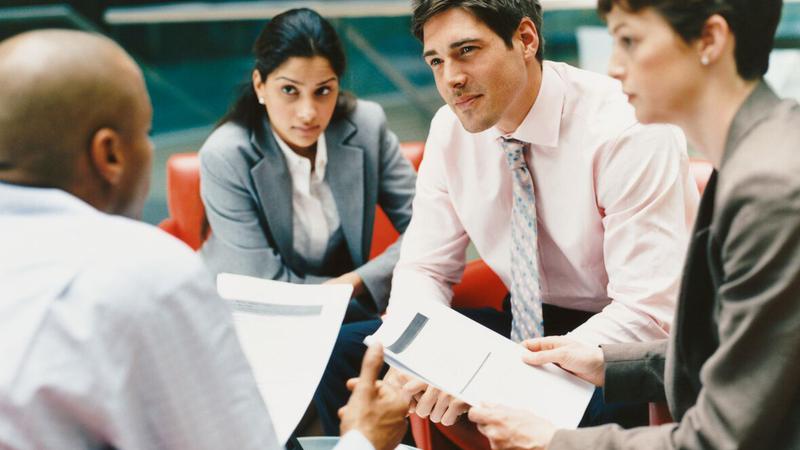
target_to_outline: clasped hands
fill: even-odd
[[[478,405],[473,407],[419,380],[391,369],[384,379],[384,383],[394,388],[409,405],[408,413],[415,413],[421,417],[427,417],[433,422],[448,426],[454,424],[459,416],[467,412],[470,420],[476,423],[479,431],[488,438],[492,448],[497,450],[526,449],[543,449],[547,447],[556,431],[552,424],[527,411],[514,409],[497,405]],[[522,344],[527,350],[522,360],[528,364],[536,366],[553,363],[596,386],[602,386],[604,382],[604,361],[601,348],[583,345],[563,336],[553,336],[524,341]]]

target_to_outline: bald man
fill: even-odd
[[[227,306],[216,294],[212,279],[197,256],[178,241],[148,225],[130,219],[139,217],[147,193],[153,148],[148,136],[152,112],[141,71],[123,50],[105,37],[78,32],[50,30],[21,34],[0,44],[0,287],[0,449],[78,449],[95,448],[148,449],[276,449],[280,447],[251,372],[239,346]],[[403,434],[406,405],[395,392],[375,381],[382,362],[380,349],[371,349],[350,403],[343,410],[341,449],[387,450],[396,446]]]

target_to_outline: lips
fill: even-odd
[[[308,134],[316,132],[319,128],[319,126],[309,126],[307,127],[294,127],[295,130],[299,132],[304,134]]]
[[[468,108],[474,104],[476,100],[483,96],[479,94],[477,95],[469,95],[458,97],[454,104],[460,109]]]

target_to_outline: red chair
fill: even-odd
[[[399,235],[393,225],[380,206],[376,208],[374,227],[373,225],[373,235],[369,258],[371,259],[381,254],[391,245],[396,241]],[[424,142],[418,141],[400,143],[400,149],[403,156],[410,161],[414,169],[417,171],[422,160],[424,151]]]
[[[200,185],[199,160],[196,153],[179,153],[171,155],[167,162],[167,200],[169,217],[160,223],[159,227],[183,241],[194,250],[198,250],[208,235],[203,233],[206,222],[204,208],[200,195]]]
[[[199,160],[196,153],[179,153],[171,156],[167,162],[167,198],[169,217],[160,223],[159,227],[183,241],[193,249],[198,250],[207,237],[210,231],[206,219],[203,205],[200,194]],[[381,253],[396,240],[399,235],[383,211],[377,207],[370,258]],[[414,141],[400,144],[400,149],[402,153],[412,164],[416,171],[421,163],[424,150],[424,142]]]

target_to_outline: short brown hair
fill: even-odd
[[[526,17],[530,18],[535,25],[539,41],[536,57],[539,62],[543,61],[544,40],[542,33],[543,14],[539,0],[412,0],[412,32],[417,39],[424,41],[423,27],[428,20],[435,16],[452,8],[461,8],[471,13],[485,24],[504,41],[508,48],[512,48],[512,38],[522,19]]]
[[[774,38],[782,8],[783,0],[598,0],[598,14],[604,19],[614,6],[630,12],[637,12],[646,8],[652,8],[668,22],[673,29],[687,43],[699,38],[706,20],[717,13],[727,21],[735,38],[735,59],[739,75],[747,81],[763,77],[769,67],[769,56],[774,44]]]

